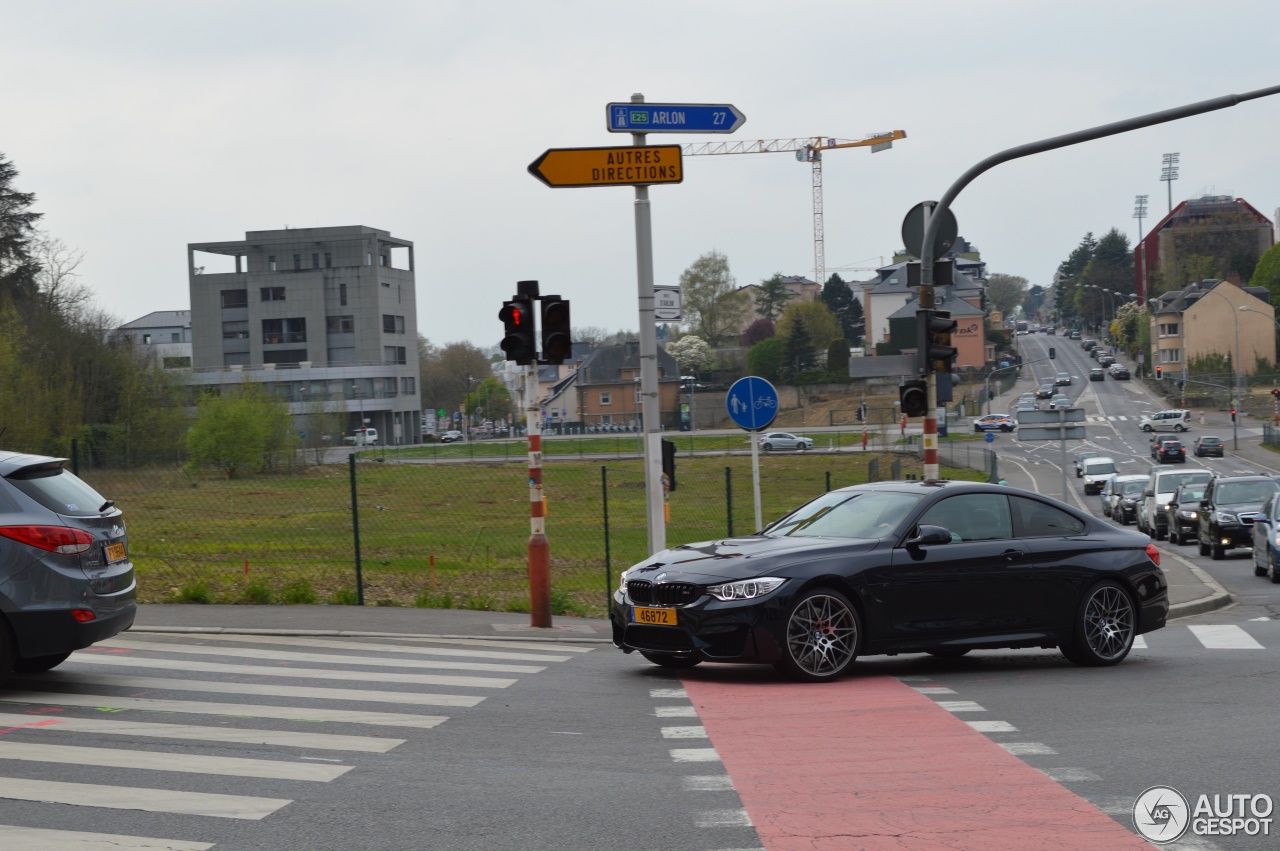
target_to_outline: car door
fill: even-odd
[[[1272,531],[1277,498],[1274,493],[1265,502],[1258,517],[1254,521],[1252,533],[1253,553],[1253,559],[1255,566],[1261,565],[1265,568],[1269,560],[1268,541]]]
[[[1105,549],[1107,545],[1099,541],[1091,541],[1087,535],[1085,522],[1056,506],[1030,497],[1009,496],[1015,537],[1028,548],[1031,573],[1024,581],[1028,627],[1034,629],[1054,630],[1070,628],[1078,597],[1078,584],[1097,574],[1090,564],[1100,549]]]
[[[900,641],[918,640],[921,645],[956,638],[1016,632],[1021,628],[1020,612],[1024,609],[1020,588],[1032,567],[1027,546],[1013,538],[1007,495],[976,493],[946,497],[928,508],[916,523],[942,526],[952,533],[951,543],[921,547],[900,545],[892,555],[890,596],[893,638]]]

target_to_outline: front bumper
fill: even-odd
[[[1252,526],[1240,524],[1219,526],[1210,537],[1210,544],[1229,548],[1247,546],[1252,547],[1253,534]]]
[[[708,661],[735,662],[773,662],[782,659],[778,627],[782,620],[783,602],[776,593],[757,600],[722,602],[705,595],[687,606],[672,607],[678,621],[676,626],[660,626],[632,622],[633,603],[619,601],[617,594],[612,600],[610,614],[614,644],[622,649],[671,654]]]

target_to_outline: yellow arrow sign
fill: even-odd
[[[549,149],[527,167],[529,172],[547,185],[553,187],[574,187],[679,183],[683,178],[681,150],[680,145],[661,145],[657,146],[639,146]]]

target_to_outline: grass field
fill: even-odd
[[[83,477],[124,510],[142,601],[354,603],[356,599],[355,528],[349,467],[337,465],[308,468],[285,475],[235,479],[197,479],[177,470],[82,471]],[[384,463],[367,456],[356,464],[356,492],[365,604],[438,606],[515,611],[527,610],[528,481],[523,463]],[[550,456],[543,471],[552,562],[553,604],[558,611],[600,615],[619,572],[647,555],[643,467],[637,459],[572,460]],[[679,456],[676,490],[670,494],[669,546],[754,531],[749,455]],[[869,459],[879,458],[881,478],[888,478],[896,459],[904,476],[921,474],[918,457],[885,453],[829,454],[810,452],[761,457],[761,498],[766,523],[825,490],[866,481]],[[981,479],[976,471],[943,469],[952,478]]]

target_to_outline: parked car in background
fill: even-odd
[[[1083,468],[1084,490],[1085,495],[1094,495],[1099,493],[1104,482],[1118,471],[1114,459],[1104,456],[1095,456],[1084,459]]]
[[[1200,555],[1210,555],[1215,561],[1224,558],[1226,550],[1240,546],[1253,545],[1253,525],[1267,500],[1280,490],[1280,482],[1268,476],[1213,477],[1206,487],[1199,513],[1198,539]]]
[[[1199,519],[1199,503],[1204,498],[1205,484],[1180,485],[1164,507],[1168,540],[1179,545],[1195,540]]]
[[[64,467],[67,459],[0,451],[0,681],[13,670],[26,673],[44,672],[62,663],[72,653],[130,628],[136,613],[135,573],[121,510]]]
[[[1093,349],[1097,346],[1097,341],[1090,339],[1084,339],[1081,343],[1082,348],[1086,351],[1089,351]]]
[[[1212,479],[1213,475],[1209,470],[1180,468],[1176,469],[1171,466],[1156,466],[1150,471],[1148,483],[1143,492],[1143,499],[1138,508],[1137,524],[1138,530],[1158,540],[1164,539],[1168,530],[1163,508],[1168,504],[1177,488],[1183,485],[1204,485]]]
[[[1116,363],[1111,366],[1108,371],[1113,379],[1120,380],[1129,380],[1131,376],[1128,368],[1122,364]]]
[[[1121,525],[1127,525],[1136,520],[1137,508],[1149,478],[1148,474],[1128,474],[1117,476],[1112,482],[1109,495],[1109,510],[1105,513]]]
[[[1090,368],[1090,374],[1089,376],[1091,381],[1101,381],[1105,380],[1105,371],[1100,367]]]
[[[445,443],[455,442],[462,440],[464,436],[462,432],[458,430],[450,430],[440,434],[440,442]]]
[[[1216,436],[1205,435],[1197,438],[1194,443],[1193,447],[1194,455],[1198,457],[1214,456],[1219,457],[1224,457],[1225,448],[1222,439]]]
[[[1016,428],[1016,422],[1011,416],[1004,414],[991,414],[973,420],[974,432],[981,432],[992,431],[1011,432]]]
[[[1096,355],[1099,366],[1106,368],[1115,364],[1116,360],[1112,355],[1105,353]]]
[[[356,445],[376,445],[378,442],[378,433],[376,428],[364,427],[352,434],[344,436],[343,441],[349,443]]]
[[[1269,496],[1255,522],[1253,529],[1253,558],[1255,575],[1269,577],[1272,583],[1280,584],[1280,493]]]
[[[800,437],[790,433],[780,432],[771,432],[759,438],[759,445],[764,451],[783,450],[790,449],[803,451],[814,447],[814,442],[811,438]]]
[[[859,656],[918,651],[949,659],[979,648],[1058,647],[1075,665],[1112,666],[1126,657],[1137,635],[1163,626],[1168,612],[1166,580],[1159,566],[1160,551],[1145,538],[1039,494],[1011,487],[969,482],[883,482],[840,489],[821,495],[753,535],[675,547],[647,558],[625,571],[610,604],[613,643],[624,651],[638,651],[655,665],[681,670],[705,662],[772,663],[794,680],[829,682],[847,674]],[[859,592],[894,570],[912,575],[890,597]]]
[[[1081,337],[1081,331],[1072,329],[1068,334],[1068,338],[1072,340],[1079,340]]]

